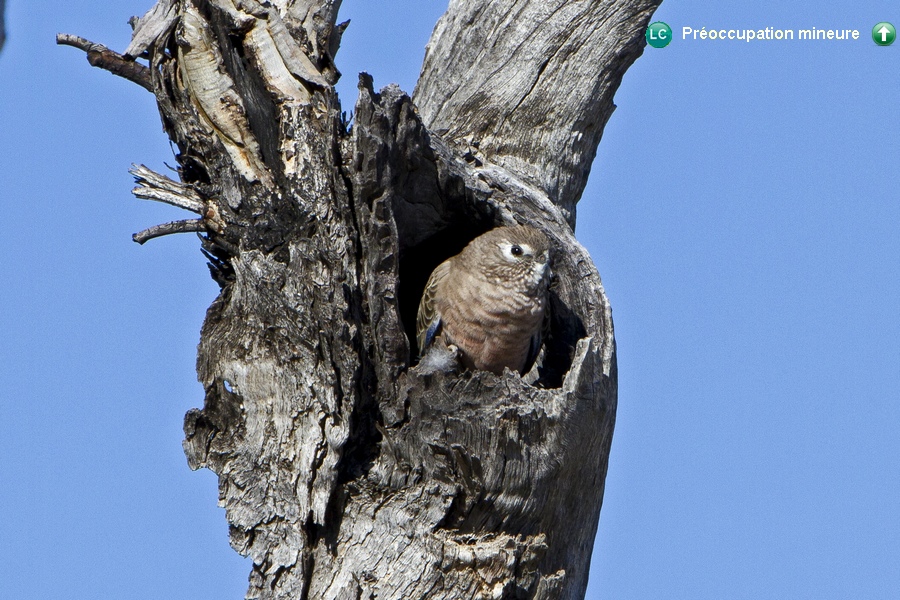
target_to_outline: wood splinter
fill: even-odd
[[[210,209],[208,204],[191,186],[180,183],[153,171],[143,165],[133,164],[129,172],[133,175],[138,186],[131,191],[137,198],[165,203],[202,215],[209,217],[208,213]]]

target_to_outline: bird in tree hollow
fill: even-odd
[[[485,370],[501,375],[505,367],[523,374],[536,358],[541,345],[541,333],[546,309],[550,267],[549,241],[545,234],[532,227],[517,225],[495,228],[474,239],[459,253],[437,266],[428,280],[419,305],[417,319],[417,342],[423,362],[430,350],[438,344],[457,352],[464,367]]]

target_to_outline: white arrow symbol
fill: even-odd
[[[890,32],[890,30],[885,26],[881,26],[883,27],[876,32],[880,33],[882,37],[882,42],[887,42],[887,37]]]

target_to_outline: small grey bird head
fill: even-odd
[[[497,228],[484,234],[472,242],[463,252],[465,261],[478,270],[491,282],[508,287],[514,287],[533,293],[546,286],[550,276],[550,257],[549,240],[542,232],[529,226],[519,225]]]

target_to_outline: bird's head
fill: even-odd
[[[523,286],[529,290],[536,290],[547,285],[550,275],[550,249],[549,241],[545,234],[534,228],[522,225],[497,228],[485,233],[470,244],[472,251],[469,257],[486,277],[499,283],[508,285]]]

